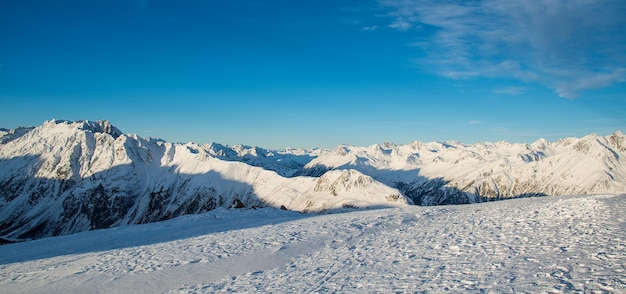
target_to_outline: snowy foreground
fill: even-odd
[[[626,195],[616,196],[579,196],[528,198],[470,205],[427,207],[418,206],[328,214],[305,214],[271,209],[243,210],[218,209],[201,215],[192,215],[152,224],[127,226],[0,246],[0,293],[146,293],[267,292],[290,293],[345,292],[369,293],[380,292],[520,292],[543,293],[580,292],[590,293],[617,292],[626,293]]]
[[[404,145],[390,143],[376,144],[366,147],[342,145],[333,150],[305,149],[272,150],[238,145],[230,147],[219,144],[174,143],[124,133],[107,121],[73,121],[50,120],[37,127],[0,131],[0,239],[29,240],[134,224],[143,224],[176,218],[184,215],[201,214],[219,208],[253,208],[270,207],[302,212],[318,212],[348,208],[401,207],[413,204],[424,206],[474,203],[505,199],[544,195],[619,194],[626,192],[626,135],[618,131],[608,136],[589,135],[582,138],[565,138],[552,143],[542,139],[530,144],[502,142],[466,145],[459,142],[414,142]]]

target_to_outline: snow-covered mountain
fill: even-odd
[[[3,144],[7,143],[13,140],[22,136],[34,128],[35,127],[18,127],[20,128],[10,130],[8,129],[0,128],[0,143]]]
[[[503,142],[466,145],[458,142],[432,143],[413,142],[407,145],[397,145],[389,143],[377,144],[368,147],[340,146],[332,151],[324,152],[305,166],[299,174],[313,176],[320,175],[329,170],[346,169],[357,170],[383,183],[400,190],[416,204],[425,205],[471,203],[492,200],[530,196],[551,195],[618,193],[626,192],[626,136],[618,131],[606,137],[593,134],[580,138],[568,138],[552,143],[542,139],[530,144],[515,144]]]
[[[289,174],[301,168],[313,155],[302,150],[290,150],[272,152],[257,148],[238,146],[231,148],[215,144],[204,146],[191,143],[177,144],[125,134],[106,121],[80,121],[74,122],[51,120],[27,132],[5,131],[1,138],[11,138],[0,146],[0,236],[6,239],[40,238],[44,236],[68,234],[88,230],[129,224],[146,223],[168,219],[182,215],[205,212],[220,207],[273,207],[306,212],[349,207],[388,206],[402,206],[410,203],[401,192],[356,171],[342,170],[330,172],[320,177],[283,177],[278,173]]]
[[[605,137],[590,135],[583,138],[568,138],[552,143],[540,140],[532,144],[513,144],[505,142],[465,145],[457,142],[437,143],[414,142],[407,145],[382,144],[367,147],[339,146],[335,150],[301,149],[270,150],[239,145],[230,147],[215,143],[203,145],[192,143],[181,144],[124,133],[106,121],[70,121],[51,120],[38,127],[0,131],[0,237],[7,239],[37,238],[129,224],[146,223],[209,211],[219,207],[272,207],[305,212],[354,207],[452,204],[541,195],[605,193],[623,193],[626,189],[626,142],[624,134],[618,132]]]
[[[212,143],[201,147],[209,154],[220,159],[230,161],[238,161],[246,163],[250,165],[255,166],[274,171],[283,176],[288,177],[294,176],[305,165],[320,154],[321,149],[296,149],[290,148],[283,150],[269,150],[258,147],[253,147],[241,145],[237,145],[230,147],[217,143]]]

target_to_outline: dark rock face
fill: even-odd
[[[417,183],[409,184],[402,182],[396,183],[396,188],[412,199],[414,204],[424,206],[440,205],[463,204],[476,203],[475,196],[470,193],[446,186],[447,182],[442,179],[435,179]]]
[[[220,207],[237,209],[270,206],[287,210],[290,202],[265,203],[252,185],[266,181],[273,185],[269,193],[300,190],[291,188],[282,190],[281,180],[292,180],[300,186],[301,180],[311,180],[313,192],[336,197],[344,190],[371,191],[367,186],[375,182],[395,191],[386,196],[389,202],[409,199],[416,205],[463,204],[522,197],[569,194],[600,193],[604,191],[624,191],[626,170],[623,163],[626,153],[626,138],[620,131],[605,137],[591,135],[581,139],[569,138],[553,143],[539,141],[531,145],[503,143],[468,146],[457,143],[416,143],[400,146],[388,143],[369,147],[342,146],[324,153],[274,151],[256,147],[240,146],[177,144],[125,134],[106,121],[86,121],[72,122],[51,120],[39,127],[0,131],[0,244],[5,243],[130,224],[139,224],[165,220],[188,214],[203,213]],[[440,164],[428,178],[421,168]],[[330,181],[325,176],[341,171],[343,175]],[[271,175],[271,180],[258,177],[259,170]],[[507,155],[490,159],[486,157],[501,153]],[[226,175],[216,171],[215,166],[221,166]],[[309,198],[307,207],[315,202]]]
[[[69,234],[82,231],[112,227],[120,225],[146,223],[170,219],[182,215],[206,212],[219,207],[260,207],[265,205],[255,197],[252,188],[244,183],[223,179],[219,173],[181,174],[172,167],[163,167],[155,164],[155,159],[167,158],[172,154],[165,154],[165,142],[123,135],[119,130],[106,121],[90,122],[48,121],[42,127],[28,129],[34,133],[23,133],[19,138],[12,138],[18,149],[32,155],[6,156],[6,144],[0,146],[0,188],[0,236],[5,240],[34,239],[49,236]]]

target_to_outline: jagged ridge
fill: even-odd
[[[0,237],[7,239],[36,238],[129,224],[152,222],[211,210],[217,207],[256,207],[269,206],[301,211],[317,211],[347,207],[396,206],[410,204],[429,205],[470,203],[527,196],[624,192],[626,173],[623,161],[626,150],[625,135],[618,131],[606,137],[591,135],[581,138],[566,138],[553,143],[541,139],[529,145],[504,142],[465,145],[458,142],[430,143],[415,142],[405,145],[387,143],[363,147],[341,145],[334,150],[302,149],[268,150],[263,148],[238,145],[231,147],[215,143],[205,145],[168,143],[162,140],[124,134],[107,121],[72,121],[50,120],[39,127],[0,131]]]
[[[325,152],[307,164],[299,174],[317,176],[329,170],[342,169],[355,169],[401,191],[417,204],[424,205],[470,203],[529,196],[602,193],[623,193],[626,189],[626,167],[623,161],[626,155],[626,140],[624,134],[618,131],[605,137],[593,134],[580,138],[566,138],[553,143],[541,139],[531,144],[515,144],[503,142],[467,145],[456,142],[436,143],[424,143],[417,141],[407,145],[377,144],[368,147],[340,146],[334,150]]]
[[[0,146],[0,236],[6,239],[36,238],[129,224],[145,223],[163,220],[186,214],[200,213],[219,207],[258,207],[269,206],[301,211],[316,211],[346,207],[389,206],[405,205],[410,202],[403,197],[394,197],[389,195],[401,195],[399,191],[372,180],[368,185],[349,185],[350,179],[345,180],[350,187],[330,198],[315,190],[319,185],[316,178],[308,177],[286,178],[274,171],[244,163],[256,160],[256,165],[266,165],[271,169],[281,167],[278,162],[287,162],[281,171],[287,173],[296,171],[305,163],[297,163],[310,155],[299,150],[289,150],[272,152],[257,148],[240,146],[233,148],[213,144],[206,146],[191,143],[175,144],[153,139],[145,139],[135,135],[126,135],[106,121],[83,121],[73,122],[52,120]]]

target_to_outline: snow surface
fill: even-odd
[[[617,194],[626,192],[626,137],[620,131],[607,136],[589,135],[582,138],[565,138],[553,143],[541,139],[531,144],[516,144],[507,142],[483,143],[468,145],[457,142],[436,142],[424,143],[417,141],[402,146],[390,143],[376,144],[367,147],[343,145],[332,151],[324,152],[305,165],[303,175],[318,175],[328,170],[343,169],[356,170],[392,187],[398,188],[416,204],[421,205],[472,203],[488,200],[535,196],[587,194]],[[447,192],[437,199],[433,194]],[[451,199],[450,195],[458,196]]]
[[[236,146],[231,149],[218,144],[200,145],[192,143],[176,144],[154,139],[144,139],[134,134],[126,135],[106,121],[82,121],[72,122],[51,120],[16,139],[0,146],[0,237],[7,239],[32,239],[56,235],[63,235],[95,229],[158,221],[189,214],[201,213],[220,207],[272,207],[300,211],[313,211],[339,209],[346,207],[405,206],[411,203],[401,192],[356,171],[344,170],[331,171],[320,177],[283,177],[281,173],[292,174],[310,160],[315,152],[295,149],[271,152],[257,147]]]
[[[33,129],[33,127],[22,127],[10,130],[8,129],[0,128],[0,144],[4,144],[14,140],[24,135]]]
[[[476,204],[427,207],[416,206],[326,214],[304,214],[267,208],[259,209],[228,210],[221,208],[202,214],[185,216],[162,222],[105,229],[0,246],[0,293],[204,293],[221,292],[334,293],[449,292],[500,293],[504,292],[547,293],[579,292],[584,293],[626,292],[626,194],[529,198]]]

